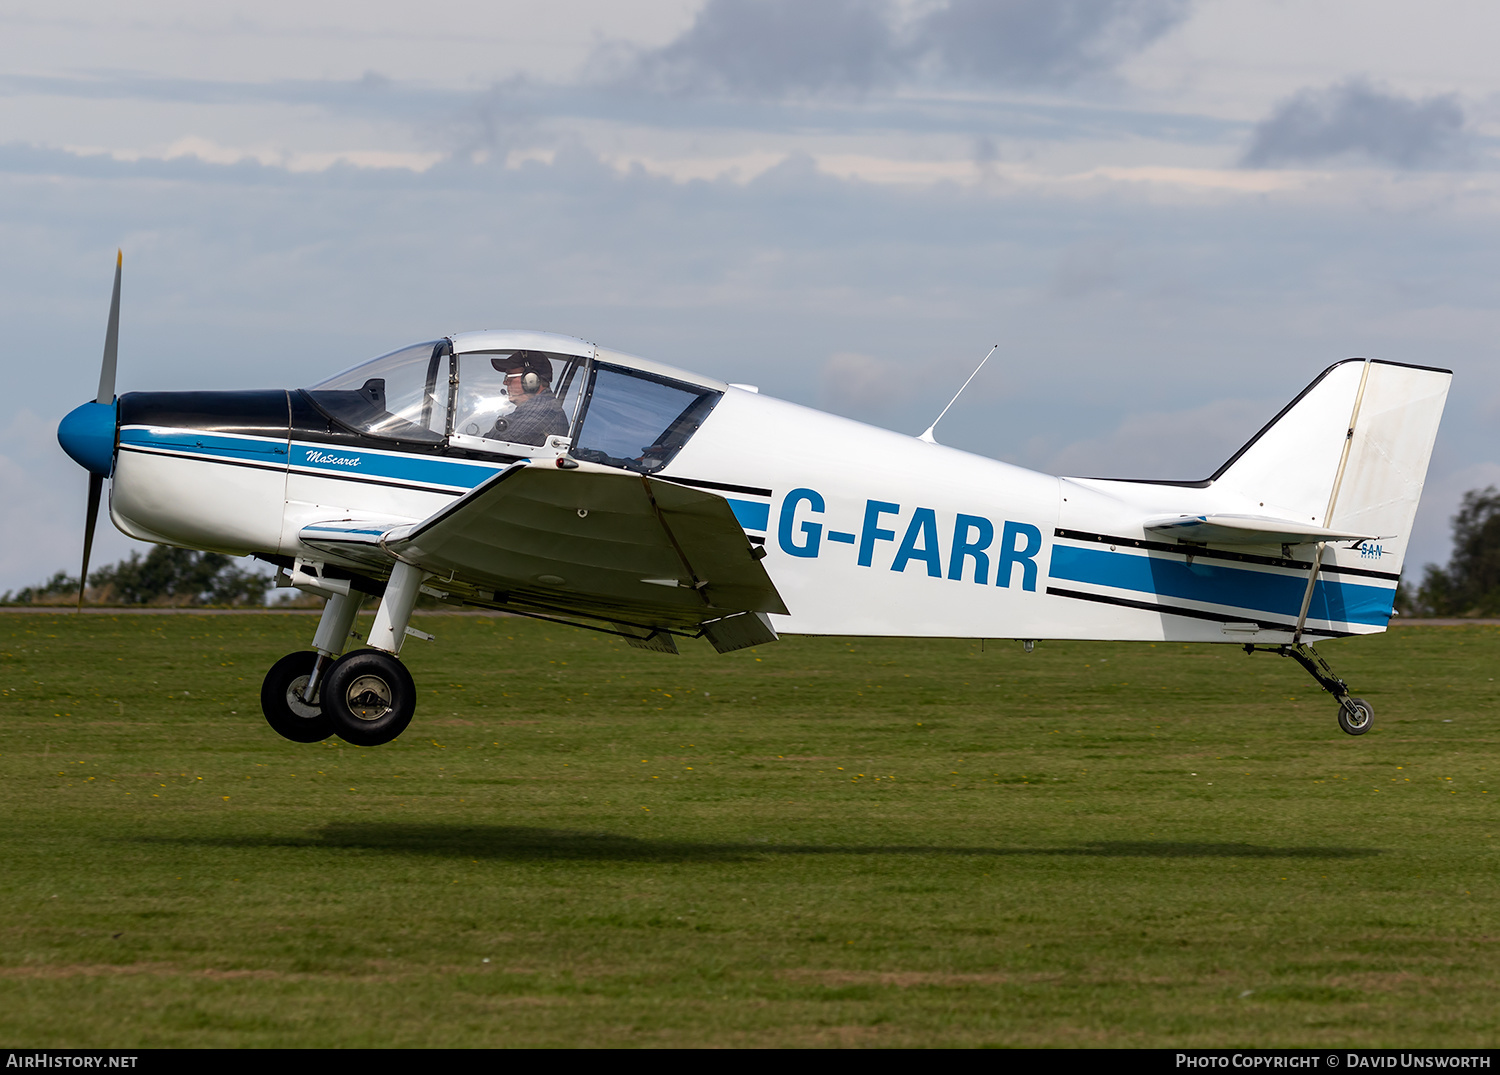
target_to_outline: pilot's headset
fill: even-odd
[[[519,365],[524,369],[521,382],[524,393],[530,395],[537,394],[543,386],[550,383],[551,372],[550,363],[544,356],[529,351],[517,351],[508,359],[492,359],[492,366],[502,372]]]

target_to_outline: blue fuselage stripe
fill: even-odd
[[[121,430],[119,439],[122,446],[190,453],[211,458],[225,458],[237,460],[250,460],[285,465],[287,457],[286,440],[228,437],[196,431],[184,432],[126,427]]]
[[[352,448],[264,438],[223,436],[199,431],[128,427],[119,432],[122,445],[213,460],[254,461],[274,467],[289,467],[296,473],[343,479],[419,484],[465,490],[473,489],[510,466],[501,462],[493,465],[415,454],[378,452],[363,448]],[[769,503],[725,497],[741,527],[765,533],[769,524]]]
[[[743,528],[751,530],[766,531],[768,527],[769,517],[769,504],[730,498],[726,498],[738,521]]]
[[[135,428],[121,429],[120,442],[125,446],[187,454],[202,458],[261,462],[334,477],[380,479],[472,489],[505,468],[422,455],[378,452],[365,449],[351,449],[292,442],[289,453],[287,440],[246,437],[228,437],[200,431]]]
[[[330,526],[310,525],[303,527],[303,532],[313,531],[349,535],[367,535],[377,537],[381,536],[386,531],[379,529],[365,529]]]
[[[402,480],[470,489],[489,479],[505,466],[490,466],[427,456],[377,453],[365,450],[330,449],[325,447],[294,443],[291,448],[291,464],[294,468],[315,470],[321,474]]]
[[[1300,612],[1307,577],[1217,565],[1198,560],[1190,565],[1178,559],[1054,545],[1049,572],[1052,578],[1200,602],[1295,618]],[[1309,608],[1310,620],[1385,626],[1390,618],[1395,588],[1361,585],[1319,577]]]

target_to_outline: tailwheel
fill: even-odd
[[[275,663],[265,677],[261,691],[261,705],[268,723],[279,735],[294,742],[305,743],[322,741],[334,733],[334,726],[320,704],[320,691],[315,691],[311,704],[301,697],[320,656],[314,651],[299,651],[287,655]]]
[[[1372,725],[1373,709],[1365,699],[1354,697],[1346,697],[1341,700],[1338,718],[1341,729],[1349,735],[1361,735],[1366,733]]]
[[[1300,643],[1261,647],[1248,643],[1243,646],[1248,655],[1263,651],[1274,652],[1294,659],[1317,681],[1320,687],[1332,695],[1339,703],[1338,721],[1341,729],[1349,735],[1363,735],[1371,729],[1373,718],[1373,708],[1366,700],[1349,695],[1347,683],[1337,676],[1327,662],[1312,646]]]
[[[349,653],[338,660],[328,673],[321,692],[321,702],[335,733],[351,744],[363,746],[381,745],[395,739],[409,724],[414,713],[416,697],[415,685],[409,672],[396,658],[380,650],[366,649]]]

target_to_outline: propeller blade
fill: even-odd
[[[89,479],[89,487],[82,563],[80,575],[80,588],[78,598],[78,611],[81,612],[85,588],[87,584],[88,570],[95,528],[98,515],[104,479],[103,475],[91,473]]]
[[[122,251],[117,251],[117,263],[103,355],[98,392],[96,402],[103,404],[111,403],[115,397],[115,389],[118,341],[120,296],[123,255]]]

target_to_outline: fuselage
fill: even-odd
[[[1273,546],[1219,549],[1159,540],[1144,525],[1154,514],[1254,510],[1243,493],[1211,483],[1138,483],[1052,477],[556,336],[491,333],[454,337],[441,374],[454,373],[444,396],[429,375],[422,428],[405,422],[391,434],[344,421],[317,390],[127,393],[119,398],[109,514],[120,531],[144,540],[286,562],[331,558],[305,542],[305,529],[328,519],[395,525],[423,520],[511,466],[546,463],[580,449],[587,427],[593,367],[643,370],[644,384],[697,392],[694,425],[650,476],[718,493],[727,499],[751,543],[765,546],[765,567],[790,613],[773,619],[780,633],[1264,642],[1288,640],[1306,595],[1312,551]],[[461,431],[464,358],[540,344],[579,363],[570,434],[523,446]],[[1314,588],[1306,633],[1325,636],[1382,630],[1390,614],[1400,563],[1329,546]]]

